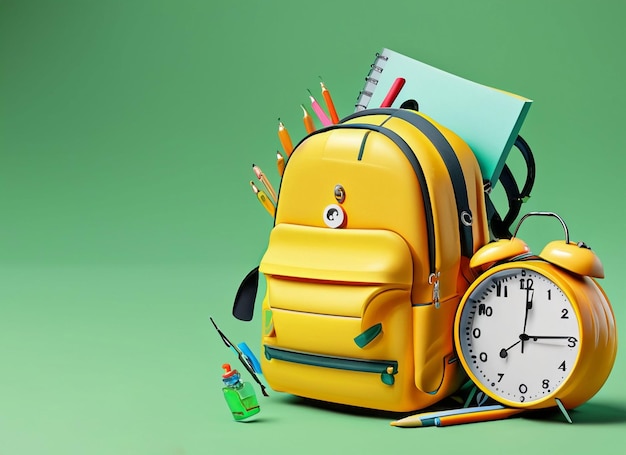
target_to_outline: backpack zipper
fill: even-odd
[[[351,358],[325,355],[284,349],[264,345],[265,356],[267,360],[276,360],[305,365],[342,370],[379,374],[382,382],[388,385],[393,385],[395,381],[394,375],[398,373],[398,362],[389,360],[372,360]]]

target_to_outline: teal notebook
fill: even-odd
[[[475,153],[485,180],[490,180],[492,187],[496,184],[510,150],[518,134],[532,101],[523,97],[476,83],[438,69],[388,49],[383,49],[372,65],[364,87],[357,100],[356,111],[368,108],[378,108],[396,79],[400,77],[406,81],[391,107],[399,107],[405,100],[414,99],[418,102],[420,111],[453,131],[465,140]]]

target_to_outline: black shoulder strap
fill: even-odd
[[[510,228],[519,214],[522,204],[529,198],[535,179],[535,162],[531,149],[525,140],[519,135],[514,144],[523,156],[526,166],[527,172],[526,179],[521,191],[510,168],[505,164],[501,174],[499,180],[506,194],[508,205],[508,210],[504,217],[499,214],[492,201],[489,195],[490,187],[486,192],[487,215],[492,234],[497,238],[512,238]]]

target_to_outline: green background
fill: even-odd
[[[477,82],[511,91],[535,100],[521,132],[535,152],[538,170],[535,190],[524,210],[555,210],[568,222],[573,240],[585,240],[603,260],[607,277],[602,283],[612,301],[619,325],[624,319],[624,169],[626,161],[623,145],[626,67],[623,57],[625,3],[621,1],[528,0],[517,2],[489,1],[237,1],[0,1],[0,455],[45,454],[132,454],[279,453],[501,452],[618,453],[626,427],[626,371],[622,349],[605,387],[591,400],[573,413],[575,425],[566,425],[557,416],[452,427],[405,430],[389,427],[390,417],[329,409],[276,393],[261,399],[262,412],[254,423],[234,423],[221,396],[221,363],[236,360],[221,342],[207,319],[212,315],[233,341],[245,341],[258,349],[260,332],[258,315],[251,324],[234,320],[229,312],[239,281],[261,258],[272,222],[250,192],[251,164],[256,162],[277,183],[275,161],[277,117],[281,117],[296,141],[303,133],[299,104],[308,102],[306,88],[318,93],[320,75],[332,93],[340,115],[350,114],[375,52],[385,46]],[[557,222],[538,219],[525,225],[520,234],[535,250],[563,235]]]

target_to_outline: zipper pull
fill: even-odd
[[[429,284],[433,285],[433,303],[437,310],[440,306],[440,289],[439,284],[440,272],[431,273],[428,279]]]
[[[394,376],[397,372],[397,370],[392,366],[388,366],[381,374],[381,381],[385,384],[390,386],[394,384],[395,380]]]

